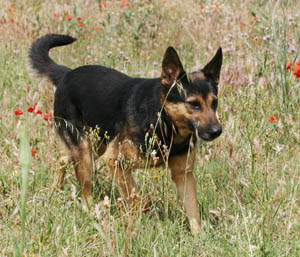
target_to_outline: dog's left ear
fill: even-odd
[[[182,64],[177,53],[173,47],[168,47],[164,55],[162,66],[161,83],[164,85],[172,85],[174,81],[175,80],[182,74],[185,72],[183,68]]]
[[[222,66],[222,58],[223,60],[222,48],[219,48],[216,53],[214,57],[212,59],[202,70],[202,71],[206,77],[212,79],[218,84],[219,82],[221,66]]]

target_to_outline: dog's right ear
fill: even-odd
[[[220,73],[222,64],[223,56],[222,52],[222,48],[219,48],[216,53],[214,57],[212,59],[202,70],[202,71],[206,77],[213,79],[217,84],[219,83]]]
[[[164,85],[168,85],[168,86],[172,85],[175,80],[182,74],[185,72],[182,65],[178,55],[174,48],[172,47],[168,47],[164,55],[162,66],[161,83]]]

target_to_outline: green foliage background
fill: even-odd
[[[17,248],[23,244],[23,227],[25,237],[24,256],[299,256],[300,212],[300,160],[299,156],[300,122],[300,80],[293,75],[291,70],[286,71],[286,60],[297,63],[299,56],[299,18],[300,1],[296,0],[249,0],[245,1],[181,0],[126,1],[123,8],[120,1],[107,1],[99,7],[99,1],[88,0],[84,1],[38,1],[28,0],[12,2],[1,0],[0,21],[0,234],[0,256],[21,255]],[[99,64],[114,68],[132,76],[143,77],[159,77],[161,69],[160,65],[164,51],[170,44],[176,48],[187,71],[199,70],[212,57],[220,45],[224,51],[224,62],[221,75],[218,112],[224,131],[221,137],[211,143],[201,143],[194,173],[197,179],[198,196],[204,228],[202,233],[191,237],[183,209],[177,200],[176,191],[167,171],[162,168],[153,170],[137,171],[136,178],[142,188],[143,198],[150,194],[154,204],[148,214],[130,214],[126,205],[118,199],[119,195],[101,159],[96,163],[93,192],[95,204],[89,212],[84,212],[78,199],[79,188],[71,166],[66,178],[64,190],[56,192],[51,191],[57,156],[55,132],[52,119],[47,121],[42,118],[45,113],[52,112],[54,89],[48,82],[34,77],[28,69],[27,55],[31,42],[47,33],[66,33],[78,38],[75,44],[53,50],[50,55],[59,63],[73,68],[85,64]],[[19,130],[27,130],[30,148],[39,151],[32,159],[28,179],[25,217],[21,209],[21,171],[19,155],[20,149]],[[36,104],[43,114],[28,113],[27,108]],[[19,116],[13,114],[18,108],[25,113]],[[278,122],[270,122],[267,118],[275,116]],[[73,18],[69,21],[64,19],[68,16]]]

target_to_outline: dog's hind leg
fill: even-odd
[[[89,140],[83,137],[79,139],[78,145],[72,145],[71,147],[71,151],[73,162],[74,162],[76,175],[79,182],[80,187],[81,191],[81,197],[83,201],[83,203],[88,205],[91,204],[92,200],[91,189],[91,184],[93,167],[93,163],[92,148],[91,144]]]
[[[172,180],[175,182],[180,200],[182,200],[185,210],[189,219],[190,226],[192,235],[197,233],[201,231],[201,224],[198,205],[196,187],[196,182],[193,173],[193,168],[195,156],[195,150],[188,154],[188,153],[183,155],[171,157],[168,163],[172,173]]]
[[[63,182],[68,164],[69,164],[72,162],[72,158],[71,153],[69,149],[64,142],[60,139],[59,140],[57,145],[59,154],[58,161],[56,167],[54,179],[52,188],[54,189],[58,188],[62,189],[63,187]]]
[[[75,169],[76,174],[80,187],[81,193],[81,197],[84,204],[88,206],[92,202],[91,188],[91,184],[93,165],[93,159],[92,148],[91,144],[89,140],[83,136],[79,137],[77,142],[73,143],[69,136],[65,136],[65,134],[60,134],[63,141],[59,143],[59,157],[54,180],[53,184],[53,188],[57,187],[62,188],[67,166],[70,162],[73,162]]]

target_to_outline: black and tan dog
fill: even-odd
[[[91,184],[93,164],[93,153],[91,143],[85,132],[87,128],[98,128],[99,142],[99,155],[103,155],[104,161],[119,185],[121,193],[127,198],[137,189],[131,173],[133,169],[144,167],[149,156],[152,165],[166,164],[171,170],[171,176],[177,187],[179,197],[183,202],[190,224],[192,233],[197,233],[201,228],[195,181],[193,174],[193,169],[197,144],[200,138],[206,141],[212,140],[221,135],[222,128],[216,116],[218,87],[222,58],[222,52],[221,47],[213,58],[201,71],[186,73],[176,52],[171,46],[167,49],[163,58],[161,77],[151,79],[130,77],[113,69],[96,65],[83,66],[72,70],[64,66],[58,65],[49,57],[49,50],[54,47],[66,45],[75,42],[74,38],[64,35],[49,34],[33,42],[29,55],[31,64],[38,74],[48,77],[57,88],[55,93],[54,116],[57,131],[62,140],[61,155],[59,161],[59,167],[56,174],[55,183],[61,186],[63,181],[65,172],[64,165],[71,162],[76,163],[75,168],[81,189],[82,199],[87,203],[91,198]]]

